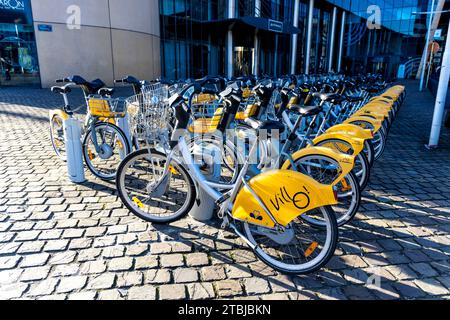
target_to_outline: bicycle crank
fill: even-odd
[[[159,198],[161,197],[167,192],[169,185],[170,178],[171,174],[166,174],[164,178],[161,180],[157,182],[151,183],[148,184],[146,189],[148,193],[151,198]]]
[[[281,245],[286,245],[290,243],[294,240],[295,236],[295,234],[292,228],[285,228],[284,231],[280,231],[272,229],[264,228],[260,227],[256,227],[256,232],[260,235],[265,236],[269,238],[275,242]]]

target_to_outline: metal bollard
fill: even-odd
[[[84,168],[83,158],[82,154],[81,133],[81,127],[79,121],[73,118],[69,118],[68,120],[65,120],[63,125],[64,129],[64,136],[66,149],[67,159],[67,166],[69,178],[72,182],[77,183],[82,183],[86,181],[85,177]]]
[[[204,147],[196,145],[193,152],[194,159],[203,161],[206,167],[201,169],[202,171],[210,182],[220,182],[221,169],[222,153],[219,147],[210,144],[208,147]],[[215,207],[215,200],[210,197],[201,187],[197,192],[197,198],[191,211],[189,214],[190,217],[198,221],[203,222],[209,221],[213,218]]]
[[[119,118],[117,120],[117,124],[119,128],[123,131],[130,146],[131,146],[132,148],[133,144],[131,140],[131,136],[129,126],[129,115],[127,114],[126,113],[125,117]],[[125,158],[127,155],[124,150],[121,150],[120,152],[120,156],[122,160],[125,159]]]

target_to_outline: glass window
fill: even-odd
[[[32,20],[31,5],[29,0],[23,0],[19,1],[0,2],[0,85],[40,85],[39,69],[37,55],[37,50],[34,33],[34,29]]]

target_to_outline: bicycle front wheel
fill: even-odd
[[[66,149],[64,135],[63,120],[60,115],[54,114],[50,121],[50,135],[53,148],[58,157],[63,161],[67,161],[66,154]]]
[[[131,151],[129,143],[123,131],[117,126],[110,123],[100,122],[95,125],[93,133],[91,129],[86,133],[83,144],[83,153],[86,165],[91,172],[97,177],[103,180],[113,180],[116,178],[117,170],[122,159],[126,157]],[[98,146],[98,150],[94,143],[94,137],[96,139]]]
[[[371,168],[369,162],[365,153],[362,152],[355,157],[355,163],[354,168],[352,171],[358,179],[360,186],[360,190],[364,190],[367,186],[370,180]],[[316,145],[322,147],[327,147],[345,154],[353,155],[354,151],[350,143],[343,140],[337,139],[329,139],[324,141],[323,141]]]
[[[245,235],[252,245],[255,247],[254,252],[263,262],[282,273],[299,275],[300,274],[308,274],[316,271],[323,267],[331,258],[335,252],[338,240],[338,228],[333,211],[330,207],[323,207],[308,212],[291,222],[283,232],[243,223]],[[303,216],[311,216],[316,220],[320,220],[324,222],[324,228],[318,228],[307,222]]]
[[[338,162],[331,158],[320,155],[309,155],[295,160],[295,165],[298,171],[313,178],[313,179],[322,184],[329,185],[334,184],[337,192],[339,203],[333,206],[332,207],[336,217],[338,226],[342,226],[350,222],[355,216],[359,209],[361,201],[361,193],[359,183],[357,177],[351,172],[341,179],[343,180],[337,181],[342,172]],[[324,227],[323,221],[315,221],[310,218],[309,222],[319,227]],[[290,167],[287,169],[291,170],[294,169]]]
[[[134,152],[125,158],[119,167],[116,182],[116,184],[119,196],[125,206],[134,214],[144,220],[155,223],[167,223],[175,221],[181,218],[191,210],[196,197],[196,191],[192,180],[184,167],[174,160],[170,161],[169,172],[166,176],[163,176],[167,159],[166,155],[155,150],[144,149]]]

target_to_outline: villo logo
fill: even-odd
[[[24,1],[16,0],[0,0],[0,9],[15,10],[25,10],[25,5]]]

